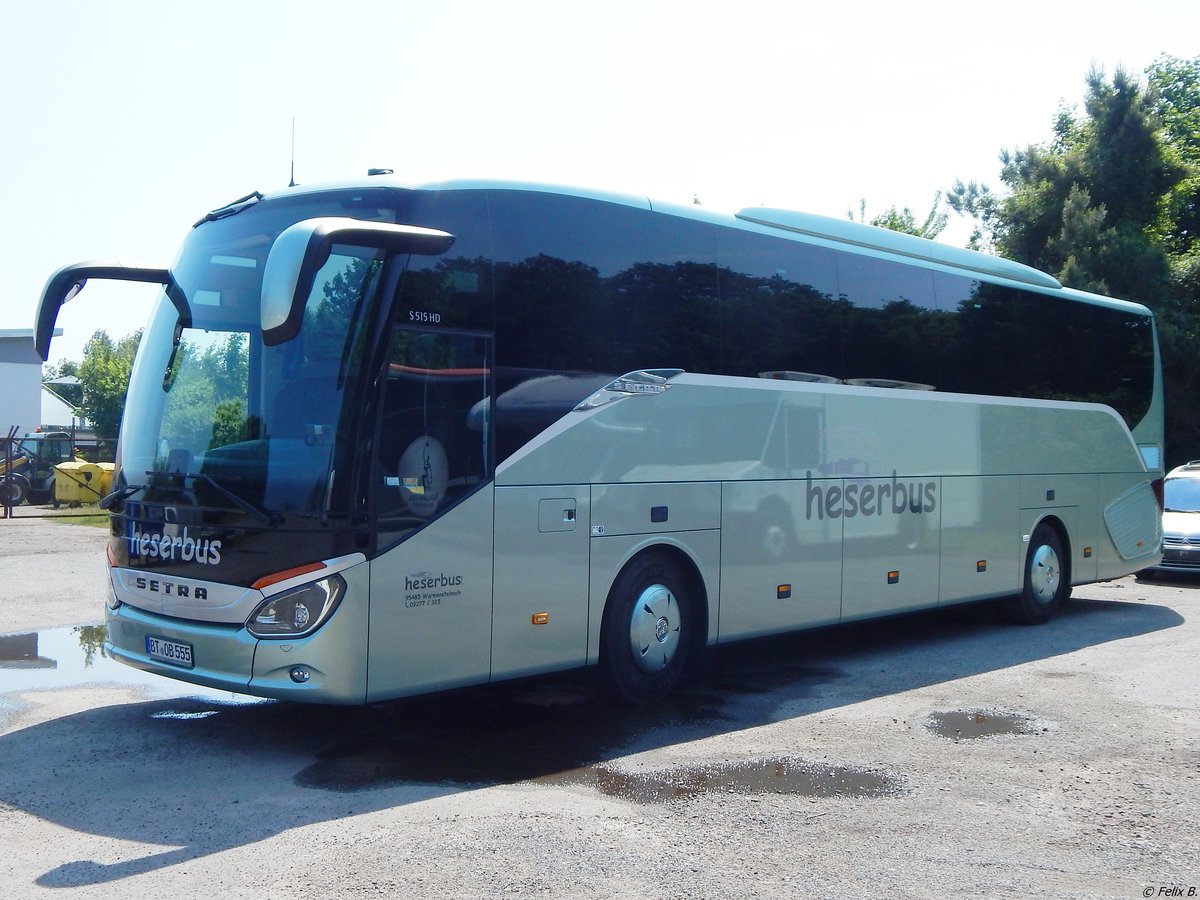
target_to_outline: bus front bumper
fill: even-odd
[[[360,704],[366,701],[366,668],[361,635],[356,643],[336,614],[313,634],[298,640],[262,640],[251,635],[244,626],[190,621],[158,615],[122,603],[116,610],[107,609],[104,652],[112,659],[141,670],[214,689],[275,699],[328,704]]]

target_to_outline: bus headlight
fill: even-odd
[[[345,592],[346,582],[337,574],[282,593],[267,599],[256,608],[247,622],[247,629],[252,635],[262,638],[292,638],[304,636],[313,632],[333,613]]]

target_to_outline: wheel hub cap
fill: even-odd
[[[1056,596],[1059,589],[1061,578],[1061,565],[1057,554],[1054,549],[1046,545],[1041,545],[1035,552],[1031,566],[1030,581],[1034,595],[1039,602],[1044,604],[1052,602]]]
[[[654,584],[643,590],[634,606],[630,622],[629,638],[632,655],[638,667],[644,672],[655,673],[666,668],[679,650],[681,638],[680,618],[678,601],[667,587],[661,584]]]

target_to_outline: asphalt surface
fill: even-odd
[[[714,653],[706,676],[653,709],[626,709],[602,699],[585,673],[360,708],[306,707],[213,694],[119,667],[100,655],[104,530],[55,521],[0,522],[0,896],[160,897],[533,896],[558,897],[1161,897],[1200,895],[1200,584],[1125,580],[1079,588],[1066,614],[1037,629],[1002,625],[990,605],[944,610],[741,645]]]

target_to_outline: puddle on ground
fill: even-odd
[[[0,634],[0,694],[42,690],[66,689],[97,684],[131,685],[152,690],[156,695],[178,697],[196,697],[228,703],[262,702],[257,698],[198,686],[135,669],[108,658],[102,649],[107,629],[102,623],[13,634]]]
[[[1032,717],[1023,714],[990,710],[956,710],[930,713],[925,724],[926,728],[939,736],[956,741],[977,739],[1005,735],[1026,735],[1044,733],[1048,728],[1038,726]]]
[[[873,798],[897,795],[902,788],[898,777],[879,771],[831,765],[783,757],[727,763],[680,767],[651,772],[633,772],[621,771],[608,765],[598,765],[534,779],[536,783],[551,785],[587,785],[606,795],[642,804],[656,804],[689,799],[706,794],[732,794],[755,795],[784,794],[815,798],[839,797]]]
[[[583,766],[567,757],[581,750],[567,742],[554,749],[535,740],[520,748],[499,743],[446,744],[431,750],[431,742],[395,739],[344,746],[322,755],[321,761],[298,774],[295,780],[300,786],[343,792],[351,792],[407,784],[469,785],[530,783],[549,786],[586,786],[610,796],[641,804],[658,804],[710,794],[784,794],[808,797],[884,797],[900,793],[903,786],[897,777],[881,771],[831,765],[787,757],[699,765],[642,772],[624,771],[605,761]]]

